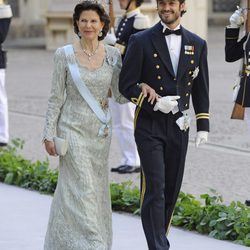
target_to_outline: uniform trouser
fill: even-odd
[[[7,143],[9,139],[8,126],[8,109],[7,96],[5,86],[5,69],[0,69],[0,142],[5,143]]]
[[[169,114],[162,119],[153,120],[148,122],[150,129],[146,130],[140,128],[136,129],[135,136],[142,167],[141,207],[141,217],[144,231],[148,244],[149,250],[169,250],[169,243],[166,235],[171,222],[171,220],[175,204],[181,187],[188,142],[188,132],[181,131],[175,122],[180,115],[179,113],[175,115]],[[139,123],[137,126],[140,127]]]
[[[134,137],[134,115],[135,105],[132,103],[122,104],[116,103],[111,97],[109,102],[112,116],[112,124],[113,130],[117,137],[119,146],[121,150],[122,157],[120,163],[120,165],[124,165],[139,166],[140,162]]]

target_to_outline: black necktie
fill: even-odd
[[[171,30],[166,28],[164,32],[164,35],[167,36],[173,34],[177,35],[181,35],[181,29],[173,30]]]

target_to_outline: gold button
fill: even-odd
[[[156,65],[156,69],[159,69],[160,67],[160,65]]]
[[[185,104],[185,107],[189,106],[187,105],[189,104]]]
[[[194,60],[191,60],[190,63],[193,64],[194,64]]]
[[[186,97],[190,96],[189,95],[189,93],[186,93]]]
[[[156,58],[158,56],[155,52],[153,56]]]
[[[172,79],[175,81],[176,81],[176,78]]]
[[[161,92],[163,89],[162,85],[160,88]]]
[[[189,75],[193,74],[192,73],[192,71],[189,71]]]
[[[190,86],[191,84],[191,82],[188,82],[187,85]]]
[[[160,80],[161,78],[161,76],[157,76],[157,79]]]

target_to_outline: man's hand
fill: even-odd
[[[166,96],[159,98],[153,109],[154,111],[158,111],[158,110],[166,114],[173,110],[178,104],[177,100],[180,99],[180,96]]]
[[[244,22],[244,16],[242,8],[240,8],[236,10],[231,16],[229,20],[230,22],[230,26],[233,28],[237,28],[241,26]]]
[[[159,95],[155,92],[155,90],[145,83],[142,83],[139,85],[141,89],[144,96],[144,98],[148,96],[148,102],[150,102],[152,104],[159,99]]]
[[[199,147],[199,145],[206,143],[208,139],[208,132],[206,131],[198,131],[196,137],[195,142],[195,146],[198,147]]]

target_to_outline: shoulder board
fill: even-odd
[[[140,30],[146,29],[150,27],[150,24],[148,16],[141,14],[139,14],[135,16],[135,18],[133,26],[135,29]]]
[[[10,5],[0,5],[0,17],[1,19],[6,18],[10,18],[12,17],[12,13]]]

